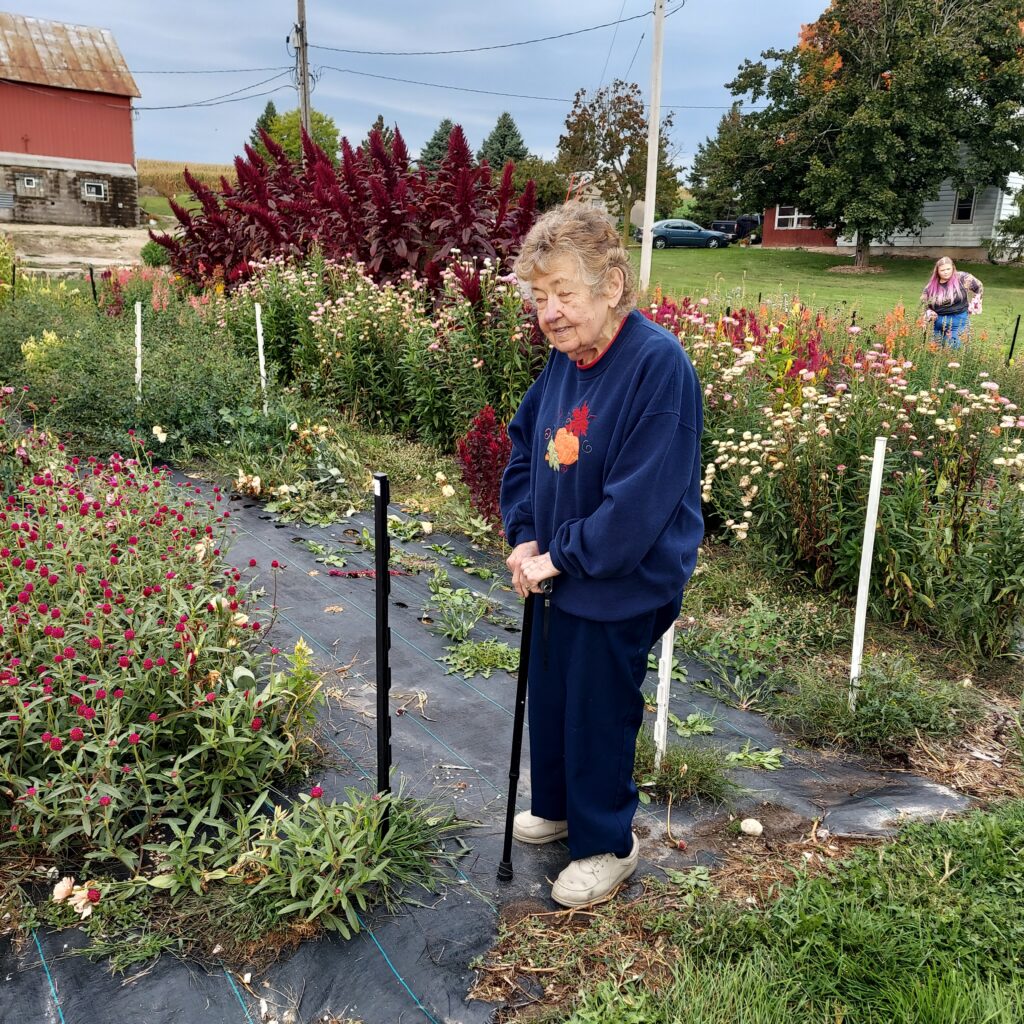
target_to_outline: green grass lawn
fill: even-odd
[[[175,221],[168,199],[164,196],[144,196],[139,198],[139,205],[152,217],[159,220],[165,219],[171,222]],[[189,192],[174,196],[177,203],[185,208],[190,210],[199,209],[200,205]]]
[[[858,313],[858,322],[872,323],[901,302],[916,313],[919,296],[930,275],[933,260],[877,257],[871,261],[884,272],[859,275],[828,272],[831,267],[852,265],[852,257],[801,251],[732,246],[718,250],[675,248],[653,252],[651,283],[672,297],[716,295],[733,305],[756,304],[759,294],[766,300],[797,299],[813,307]],[[985,310],[976,326],[996,336],[1010,328],[1018,313],[1024,313],[1024,269],[983,263],[957,263],[958,268],[975,274],[985,285]],[[631,251],[639,267],[639,247]]]

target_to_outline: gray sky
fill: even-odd
[[[504,109],[512,113],[531,152],[553,155],[575,92],[627,76],[649,92],[653,0],[523,0],[510,4],[473,0],[402,0],[353,3],[306,0],[311,67],[317,76],[313,106],[333,117],[342,134],[359,141],[379,112],[389,124],[398,124],[414,156],[445,116],[462,125],[475,151]],[[296,16],[293,0],[90,0],[7,0],[6,9],[39,18],[105,27],[113,33],[142,91],[139,108],[186,104],[245,89],[243,100],[210,107],[137,111],[135,128],[136,152],[139,157],[199,162],[227,162],[238,152],[269,98],[280,112],[298,106],[292,78],[284,69],[295,64],[286,42]],[[725,86],[745,57],[756,58],[763,48],[793,46],[801,24],[816,19],[828,0],[689,0],[666,21],[662,103],[679,106],[671,141],[679,162],[686,162],[699,143],[712,133],[731,98]],[[452,50],[536,39],[647,13],[647,17],[571,37],[505,49],[439,56],[382,56],[335,52],[315,46],[373,50]],[[367,77],[372,75],[566,101],[503,97]],[[149,71],[196,71],[269,68],[237,74],[153,74]],[[670,12],[680,0],[668,0]]]

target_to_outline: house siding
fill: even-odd
[[[777,207],[773,206],[765,210],[762,228],[762,244],[765,248],[814,247],[834,247],[836,243],[834,232],[828,229],[804,228],[776,228]]]

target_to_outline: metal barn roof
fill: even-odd
[[[133,97],[141,95],[111,32],[106,29],[55,22],[0,11],[0,79],[23,83]]]

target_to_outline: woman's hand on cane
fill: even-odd
[[[512,584],[515,591],[519,596],[525,598],[529,589],[524,584],[521,573],[521,567],[524,560],[535,557],[539,554],[539,544],[535,541],[529,541],[518,544],[506,560],[506,564],[512,573]]]
[[[549,552],[523,560],[520,567],[520,576],[523,584],[524,592],[540,593],[545,589],[542,585],[545,580],[549,580],[561,573],[553,565]]]

